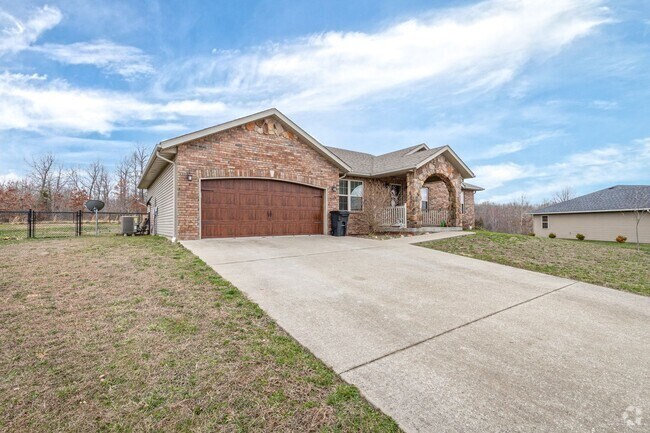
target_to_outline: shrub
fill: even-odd
[[[556,238],[556,234],[555,233],[551,233],[547,236],[552,239]]]
[[[534,232],[530,232],[529,231],[528,236],[530,236],[534,237],[535,235],[535,233]]]
[[[440,226],[442,227],[446,227],[447,225],[445,220],[442,220]]]
[[[582,233],[577,233],[576,236],[577,239],[581,241],[585,239],[585,235],[581,234]]]
[[[619,234],[616,238],[616,242],[621,243],[625,243],[627,241],[627,237],[620,235]]]

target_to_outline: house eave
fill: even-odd
[[[419,169],[420,168],[431,161],[437,157],[446,153],[451,157],[452,161],[450,161],[460,172],[463,179],[475,178],[475,174],[469,168],[451,148],[450,146],[446,145],[437,152],[416,164],[415,169]]]
[[[173,159],[177,152],[177,148],[175,147],[163,149],[158,144],[154,149],[149,159],[142,176],[138,184],[138,189],[148,189],[155,180],[169,163],[165,159]],[[159,151],[163,159],[158,157]]]
[[[341,170],[348,173],[352,168],[324,146],[277,109],[271,108],[269,109],[214,126],[166,140],[160,142],[160,148],[165,149],[176,146],[220,132],[234,128],[242,125],[269,117],[274,117],[306,141],[323,156],[331,161]]]
[[[546,212],[536,211],[530,212],[527,214],[534,215],[551,215],[574,214],[597,213],[629,212],[641,211],[643,212],[650,211],[650,208],[643,208],[639,209],[619,209],[597,210],[573,211],[562,211]]]

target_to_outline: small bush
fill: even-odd
[[[447,225],[446,221],[444,220],[442,220],[440,226],[441,227],[446,227]]]
[[[535,233],[534,232],[530,232],[529,234],[528,232],[528,236],[530,236],[534,237],[535,235]]]
[[[627,241],[627,237],[620,235],[619,234],[616,238],[616,242],[619,243],[625,243]]]
[[[556,238],[556,234],[555,233],[551,233],[547,236],[552,239]]]
[[[576,233],[576,238],[581,241],[585,239],[585,235],[584,235],[580,233],[578,233],[577,235]]]

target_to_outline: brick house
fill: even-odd
[[[405,230],[427,226],[470,227],[474,226],[474,193],[483,189],[463,181],[475,176],[449,146],[431,148],[422,144],[379,156],[324,146],[275,108],[161,142],[156,146],[138,186],[147,190],[152,212],[152,233],[180,239],[224,237],[325,234],[329,231],[329,212],[337,210],[350,210],[349,234],[362,234],[372,230]]]

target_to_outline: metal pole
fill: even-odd
[[[32,213],[32,209],[28,209],[27,221],[28,229],[27,227],[28,234],[28,238],[32,238],[33,237],[32,226],[32,220],[33,218]]]
[[[95,221],[96,225],[95,230],[95,236],[98,236],[99,232],[98,225],[98,212],[97,208],[94,208],[95,216]]]

